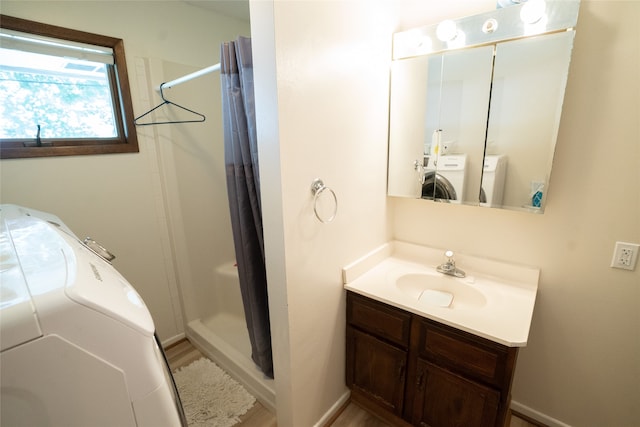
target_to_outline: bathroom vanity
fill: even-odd
[[[395,425],[439,426],[503,426],[508,424],[511,386],[519,347],[526,345],[537,288],[539,270],[457,255],[458,266],[463,269],[468,266],[466,278],[445,277],[434,270],[444,251],[393,241],[345,268],[343,274],[347,296],[346,357],[346,382],[353,400]],[[430,290],[452,294],[452,301],[433,300],[425,296]]]
[[[352,398],[378,413],[379,408],[416,425],[440,426],[451,425],[478,426],[504,426],[510,400],[510,391],[518,348],[507,347],[354,293],[347,292],[347,352],[346,381],[352,392]]]

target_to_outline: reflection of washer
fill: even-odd
[[[464,198],[466,158],[465,154],[457,155],[444,155],[437,157],[437,161],[432,162],[431,158],[427,163],[425,175],[425,180],[422,187],[422,198],[429,199],[443,200],[455,203],[460,203]]]
[[[81,241],[55,216],[11,205],[0,205],[0,321],[1,341],[0,363],[2,367],[0,424],[10,426],[187,426],[169,368],[154,331],[154,323],[146,306],[136,291],[109,263]]]
[[[502,207],[504,191],[504,186],[507,164],[507,157],[503,155],[485,155],[483,171],[481,193],[480,198],[481,206],[494,207]]]

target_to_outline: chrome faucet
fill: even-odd
[[[436,270],[441,273],[449,275],[460,278],[466,277],[466,273],[464,271],[457,268],[453,256],[454,255],[452,251],[449,250],[445,252],[445,256],[447,257],[447,261],[441,265],[437,266]]]

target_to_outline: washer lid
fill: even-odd
[[[23,302],[18,315],[24,323],[30,306],[32,322],[39,326],[37,334],[33,327],[28,328],[28,333],[20,332],[19,339],[33,339],[45,333],[60,333],[60,322],[70,324],[75,320],[64,316],[73,312],[64,308],[65,304],[81,304],[97,312],[112,318],[148,336],[153,336],[155,329],[151,316],[146,306],[134,288],[109,264],[90,250],[74,235],[70,234],[59,219],[54,225],[48,220],[39,218],[40,212],[17,207],[6,208],[2,205],[3,222],[8,233],[9,246],[20,274],[14,277],[12,289],[7,288],[7,299],[15,300],[16,304]],[[3,274],[2,303],[4,307],[5,282]],[[2,345],[4,350],[4,309]],[[15,326],[11,330],[23,331]]]
[[[68,297],[77,302],[117,320],[137,330],[147,336],[153,336],[155,331],[153,320],[149,311],[142,299],[135,290],[115,268],[78,242],[75,246],[76,265],[77,273],[74,279],[69,281],[65,291]]]
[[[32,300],[7,226],[7,216],[13,209],[2,206],[0,210],[0,334],[0,347],[2,351],[42,336],[42,332],[39,325]]]

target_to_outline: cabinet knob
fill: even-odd
[[[421,371],[417,377],[416,382],[416,386],[420,392],[422,389],[424,375],[424,371]]]
[[[402,362],[398,368],[397,375],[398,380],[402,380],[402,378],[404,375],[405,368],[405,364],[403,363]]]

